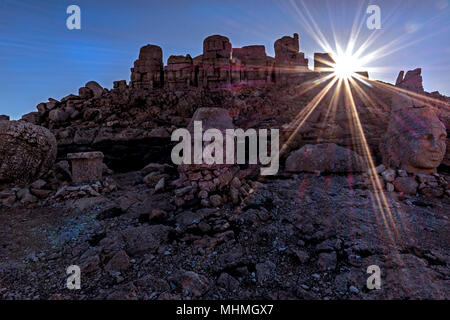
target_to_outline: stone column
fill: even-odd
[[[274,45],[275,53],[276,82],[280,83],[287,83],[298,78],[300,74],[308,71],[308,59],[306,59],[303,52],[299,52],[299,36],[295,33],[293,37],[285,36],[275,41]]]

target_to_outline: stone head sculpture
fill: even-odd
[[[436,172],[436,169],[443,160],[446,150],[446,129],[443,123],[439,119],[432,109],[425,107],[419,108],[405,108],[397,111],[392,114],[388,129],[383,139],[381,148],[384,165],[404,169],[409,172],[430,174]]]

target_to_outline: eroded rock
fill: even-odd
[[[28,183],[36,180],[49,171],[55,161],[57,149],[56,140],[54,136],[48,129],[25,122],[21,121],[0,121],[0,183],[13,183],[17,184],[24,183]]]
[[[361,156],[350,150],[333,144],[328,144],[310,145],[308,144],[298,150],[291,153],[286,161],[286,171],[291,172],[332,172],[337,173],[360,172],[365,171],[365,165]]]

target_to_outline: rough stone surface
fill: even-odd
[[[407,71],[406,75],[403,78],[404,71],[400,71],[400,72],[397,78],[396,85],[397,86],[404,89],[415,92],[419,93],[424,91],[422,83],[421,68],[418,68],[413,70]]]
[[[389,125],[388,129],[380,146],[381,154],[383,158],[383,162],[386,166],[404,169],[409,172],[420,173],[435,173],[436,169],[444,159],[446,150],[446,128],[436,115],[432,109],[425,107],[420,108],[407,108],[399,110],[393,113]]]
[[[409,194],[412,195],[416,194],[417,190],[418,184],[413,178],[409,177],[398,177],[394,182],[394,186],[396,190],[405,194]]]
[[[97,181],[102,178],[103,170],[103,161],[104,155],[100,152],[86,152],[84,153],[67,154],[67,159],[71,160],[72,166],[72,179],[73,183],[78,184],[88,182]]]
[[[94,99],[95,98],[100,98],[103,92],[103,89],[98,83],[94,81],[90,81],[85,84],[85,87],[90,89],[92,91]]]
[[[299,76],[299,73],[306,72],[308,69],[308,59],[305,59],[305,54],[299,51],[299,36],[296,32],[293,37],[285,36],[275,41],[274,45],[275,55],[275,75],[276,81],[282,83],[286,83]]]
[[[233,121],[230,115],[228,110],[221,108],[212,107],[210,108],[198,108],[195,112],[187,128],[190,132],[194,133],[194,121],[202,121],[202,128],[205,132],[207,129],[214,128],[223,131],[227,129],[233,129],[234,127]]]
[[[47,173],[53,164],[56,158],[56,139],[48,129],[25,122],[19,121],[0,121],[0,183],[9,183],[13,182],[17,184],[31,182]]]
[[[134,61],[134,66],[131,70],[131,77],[130,86],[134,88],[158,88],[164,85],[163,63],[162,60],[162,50],[159,46],[153,45],[148,45],[141,48],[138,60]]]
[[[365,171],[364,162],[360,156],[351,150],[332,144],[322,144],[320,145],[307,145],[298,150],[291,153],[286,161],[286,171],[291,172],[332,172],[337,173],[360,172]]]
[[[185,56],[170,56],[168,60],[167,65],[165,68],[165,80],[168,87],[172,89],[181,88],[185,88],[190,87],[196,85],[196,81],[194,69],[193,60],[189,54]]]

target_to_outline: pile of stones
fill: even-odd
[[[155,193],[162,191],[166,188],[166,181],[170,178],[170,174],[174,169],[173,167],[167,164],[150,163],[141,170],[143,176],[143,182],[148,186],[154,189]]]
[[[206,207],[217,207],[227,203],[237,204],[247,196],[252,188],[245,179],[245,171],[240,170],[238,166],[224,165],[212,167],[205,165],[199,165],[193,166],[181,165],[177,168],[180,174],[180,178],[173,182],[175,188],[175,204],[179,207],[200,201],[201,206]]]
[[[384,187],[387,192],[396,192],[402,195],[414,195],[421,194],[430,197],[435,197],[450,196],[450,178],[449,176],[436,173],[430,174],[417,173],[417,174],[407,172],[406,170],[387,168],[383,165],[379,165],[375,169],[363,174],[365,180],[365,184],[370,185],[370,175],[379,175]]]
[[[65,185],[58,189],[58,191],[53,195],[52,199],[64,199],[64,200],[81,198],[88,197],[97,197],[101,195],[107,194],[112,192],[118,190],[118,186],[116,182],[110,177],[106,177],[100,181],[90,182],[92,183],[85,183],[77,185]]]

